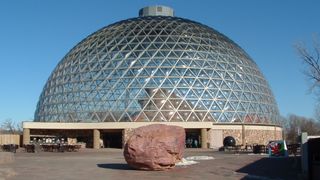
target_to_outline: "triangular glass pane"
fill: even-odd
[[[156,110],[157,112],[158,109],[155,103],[151,100],[145,105],[144,110],[150,111],[153,110],[151,111]]]
[[[170,99],[171,99],[175,98],[180,99],[184,96],[182,95],[181,95],[179,90],[176,88],[175,88],[172,93],[171,92]]]
[[[177,87],[189,87],[188,82],[185,81],[185,79],[181,79],[179,83],[179,86]]]
[[[147,118],[143,112],[141,112],[138,114],[132,115],[131,118],[133,122],[143,122],[147,121]]]
[[[253,123],[254,121],[253,116],[251,115],[246,115],[244,118],[244,123]]]
[[[203,101],[198,101],[198,102],[195,108],[197,110],[207,110],[206,106],[201,102]]]
[[[163,115],[159,112],[155,117],[153,120],[153,122],[162,122],[167,121]]]
[[[214,80],[210,80],[207,86],[209,87],[207,88],[216,89],[218,88],[214,82],[212,81]]]
[[[211,108],[209,109],[217,111],[221,110],[221,109],[217,103],[216,100],[214,103],[213,101]]]
[[[196,75],[189,69],[188,69],[185,74],[185,76],[192,77],[196,77]]]
[[[154,99],[166,99],[167,97],[168,92],[164,89],[156,89],[158,90],[154,90],[153,95],[154,93],[153,98]]]
[[[178,109],[181,110],[191,110],[190,106],[188,102],[184,100],[182,100],[181,103],[182,104],[180,104]]]
[[[179,111],[180,116],[182,117],[183,121],[187,121],[190,115],[191,111]]]
[[[196,106],[198,101],[199,100],[188,100],[188,103],[193,110]]]
[[[204,91],[203,89],[193,89],[193,90],[198,97],[201,97]],[[196,81],[195,85],[197,83]]]
[[[187,121],[190,122],[195,122],[200,121],[196,115],[196,114],[192,112],[189,117]]]
[[[226,114],[222,114],[219,118],[219,122],[228,122],[228,120],[227,116],[224,115]]]
[[[136,101],[132,101],[128,107],[128,109],[126,110],[134,112],[137,111],[141,110],[141,108],[140,104]]]
[[[153,121],[152,120],[155,116],[157,112],[158,111],[144,111],[145,114],[149,122]]]
[[[196,94],[191,90],[190,90],[187,95],[187,98],[190,99],[190,98],[193,99],[198,98]]]
[[[170,88],[174,87],[172,83],[169,78],[167,78],[163,81],[165,82],[162,84],[163,87]]]
[[[203,88],[203,86],[199,80],[197,79],[193,80],[195,81],[193,87],[199,88]]]
[[[161,71],[163,70],[159,69],[154,73],[154,76],[158,76],[163,77],[166,75]]]
[[[173,99],[169,98],[172,99],[170,101],[171,103],[174,107],[175,108],[177,109],[179,106],[181,102],[181,100],[179,99]]]
[[[162,110],[173,110],[174,108],[174,106],[169,102],[171,101],[165,101],[164,99],[164,104],[161,109]]]
[[[166,121],[170,121],[170,120],[174,114],[174,111],[161,111],[161,112],[163,116],[166,120]]]
[[[229,90],[221,90],[221,92],[225,98],[225,99],[229,99],[229,98],[231,91]]]
[[[208,114],[204,117],[203,121],[214,122],[218,121],[216,120],[218,119],[213,118],[213,115],[212,117],[210,113],[206,113]]]
[[[173,66],[175,66],[177,62],[177,59],[168,59],[169,63]],[[176,55],[178,59],[178,57],[180,56]],[[175,53],[174,52],[174,54],[175,54]]]
[[[131,120],[129,116],[129,115],[126,114],[128,113],[124,113],[119,119],[119,122],[131,122]]]
[[[172,82],[174,86],[178,86],[179,83],[181,79],[179,78],[172,78],[171,81]]]
[[[161,66],[163,67],[166,66],[167,67],[171,67],[172,65],[166,60],[164,60]]]
[[[204,92],[201,98],[204,99],[211,99],[215,97],[212,97],[210,93],[206,90],[204,90]]]
[[[172,118],[171,117],[170,122],[179,122],[183,121],[183,117],[182,119],[178,112],[176,112]]]
[[[206,114],[206,111],[199,111],[195,112],[195,113],[199,119],[199,121],[203,122]]]
[[[180,60],[178,60],[176,64],[176,67],[185,67],[186,65]]]
[[[194,78],[184,78],[185,81],[188,85],[188,87],[192,87],[195,80]]]
[[[147,80],[145,87],[146,88],[157,88],[158,86],[158,84],[152,79],[154,78],[146,78],[146,82]]]
[[[169,76],[174,77],[179,77],[180,75],[180,73],[174,69],[173,68]]]

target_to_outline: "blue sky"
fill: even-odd
[[[303,67],[293,45],[299,41],[311,42],[312,36],[320,32],[319,13],[320,1],[312,0],[304,1],[282,0],[284,1],[268,0],[261,1],[251,0],[240,1],[232,0],[219,1],[207,0],[188,1],[182,0],[153,1],[121,0],[114,1],[96,0],[87,1],[81,0],[49,0],[45,1],[37,0],[2,0],[0,4],[0,122],[9,118],[18,122],[33,119],[34,113],[39,96],[46,81],[56,65],[70,49],[87,36],[99,29],[111,23],[121,20],[137,16],[139,9],[145,6],[162,4],[174,8],[176,16],[194,20],[207,25],[223,33],[238,44],[254,59],[269,82],[277,101],[281,115],[286,116],[292,113],[303,116],[314,117],[314,108],[317,98],[308,91],[309,84],[302,73]]]

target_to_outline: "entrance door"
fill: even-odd
[[[186,129],[186,148],[197,148],[201,147],[200,140],[200,134],[201,134],[199,129]]]
[[[103,143],[105,148],[122,148],[122,131],[106,131],[108,132],[103,132],[102,135]]]

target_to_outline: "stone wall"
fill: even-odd
[[[246,142],[243,144],[262,144],[267,145],[270,140],[274,140],[276,138],[274,137],[275,133],[274,130],[245,130],[246,136]]]
[[[242,144],[242,130],[234,129],[229,129],[227,130],[223,130],[223,139],[228,136],[231,136],[235,138],[236,142],[237,145]]]
[[[282,140],[283,138],[283,132],[282,131],[278,131],[277,129],[276,134],[276,139],[274,140]]]
[[[124,146],[127,141],[131,136],[133,132],[134,128],[128,128],[126,129],[125,129],[121,132],[123,132],[122,135],[122,140],[123,148]]]
[[[247,125],[243,125],[237,126],[225,125],[223,126],[217,126],[213,128],[208,131],[208,138],[209,148],[212,148],[217,149],[223,146],[223,139],[228,136],[231,136],[235,138],[236,142],[237,145],[254,144],[261,144],[266,145],[271,140],[281,140],[283,139],[282,128],[273,126],[269,126]]]
[[[227,130],[223,130],[223,138],[225,138],[227,136],[231,136],[235,138],[236,142],[236,144],[240,145],[243,144],[262,144],[266,145],[271,140],[281,140],[282,138],[282,131],[276,130],[255,130],[251,129],[249,130],[245,130],[245,134],[244,136],[245,142],[242,142],[242,130],[233,130],[229,129]]]

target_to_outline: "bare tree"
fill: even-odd
[[[305,64],[306,68],[304,71],[304,73],[311,82],[312,83],[311,88],[313,90],[320,87],[320,44],[318,39],[317,36],[314,36],[313,39],[312,50],[308,49],[306,45],[303,43],[299,43],[295,45],[295,47],[303,63]]]
[[[7,119],[3,121],[1,125],[1,131],[2,133],[15,134],[20,134],[22,132],[22,128],[20,124],[15,122],[11,119]]]
[[[298,142],[298,138],[301,132],[307,132],[309,136],[310,135],[319,135],[320,133],[320,123],[315,121],[316,120],[300,116],[295,115],[291,114],[287,119],[287,122],[285,127],[284,125],[286,140],[290,143],[296,143]]]
[[[315,107],[315,116],[316,120],[320,122],[320,42],[318,36],[314,35],[313,38],[312,43],[312,47],[308,48],[305,44],[301,42],[296,44],[295,47],[302,61],[305,66],[305,70],[303,71],[306,76],[311,84],[310,89],[310,91],[314,93],[318,99],[318,103]]]

